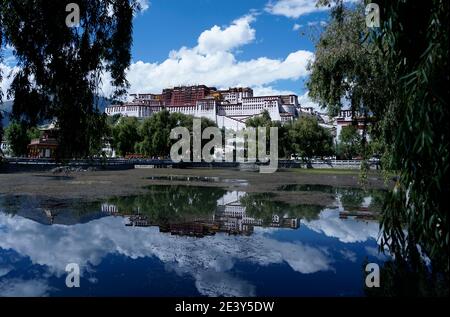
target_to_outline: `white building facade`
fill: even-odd
[[[113,105],[106,107],[105,113],[110,116],[119,115],[131,117],[144,118],[150,117],[155,113],[165,109],[172,113],[176,112],[197,117],[205,117],[215,122],[219,128],[224,128],[236,131],[245,129],[245,123],[248,119],[262,114],[264,110],[267,110],[272,120],[284,123],[294,120],[300,114],[298,99],[297,95],[273,96],[253,96],[253,90],[249,88],[230,88],[229,90],[217,91],[213,90],[212,94],[196,101],[195,104],[173,105],[164,103],[161,95],[147,94],[140,94],[130,95],[135,99],[131,102],[120,105]]]

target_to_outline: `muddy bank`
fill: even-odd
[[[161,184],[222,187],[227,190],[236,190],[248,192],[271,192],[275,193],[274,199],[294,204],[312,204],[324,206],[332,204],[334,200],[334,195],[325,192],[315,191],[302,191],[292,192],[280,190],[280,186],[288,184],[309,184],[328,185],[336,187],[343,187],[360,188],[358,171],[342,170],[282,170],[272,174],[265,174],[232,170],[202,169],[134,169],[121,171],[93,171],[55,174],[50,172],[35,172],[0,174],[0,195],[13,195],[20,196],[25,195],[46,197],[50,199],[77,199],[89,201],[99,200],[115,196],[124,196],[140,194],[147,192],[146,186]],[[387,188],[381,173],[373,171],[369,173],[367,188],[372,189],[382,189]]]

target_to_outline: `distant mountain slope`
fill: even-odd
[[[106,107],[112,104],[113,101],[107,98],[103,97],[98,97],[96,101],[97,103],[98,108],[100,112],[100,113],[104,113]]]
[[[0,104],[0,110],[2,114],[3,117],[2,122],[2,126],[5,127],[9,124],[9,116],[12,110],[13,101],[6,101]]]
[[[13,101],[6,101],[1,104],[0,105],[0,110],[3,116],[2,123],[3,127],[5,127],[9,124],[10,120],[10,118],[9,117],[12,111]],[[103,97],[99,97],[96,101],[100,113],[104,112],[106,107],[112,103],[113,102],[109,99]]]

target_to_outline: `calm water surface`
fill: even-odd
[[[0,197],[0,295],[39,296],[358,296],[364,296],[364,261],[383,263],[386,258],[378,253],[377,241],[379,225],[371,213],[379,208],[382,192],[328,187],[286,185],[278,190],[293,191],[320,191],[335,196],[334,206],[327,208],[310,205],[290,205],[273,201],[273,194],[249,194],[237,191],[229,192],[219,188],[183,186],[151,186],[147,195],[110,199],[96,203],[88,203],[8,196]],[[81,287],[68,289],[65,284],[66,275],[65,268],[68,263],[78,263],[81,269]]]

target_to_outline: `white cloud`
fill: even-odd
[[[304,15],[314,12],[327,10],[327,7],[316,7],[317,0],[279,0],[274,3],[273,0],[267,4],[265,10],[270,13],[276,15],[281,15],[290,18],[297,18]]]
[[[314,220],[309,222],[305,222],[305,225],[310,229],[317,232],[322,233],[329,237],[333,237],[344,243],[349,243],[364,242],[370,240],[378,241],[379,229],[379,224],[376,222],[368,222],[352,220],[351,219],[343,221],[336,216],[338,210],[329,209],[321,212],[318,220]]]
[[[345,249],[343,249],[339,251],[339,252],[345,260],[347,260],[354,263],[357,261],[357,256],[355,252]]]
[[[240,297],[255,296],[255,287],[246,281],[239,279],[228,273],[211,271],[198,272],[200,273],[195,274],[195,283],[196,287],[202,295],[212,297],[223,296]]]
[[[4,101],[8,100],[7,96],[7,92],[14,78],[14,75],[18,72],[20,68],[16,66],[13,67],[3,63],[0,63],[0,72],[2,76],[2,80],[0,82],[0,90],[3,94],[2,100]]]
[[[272,0],[265,6],[265,11],[271,14],[284,16],[289,18],[293,18],[297,19],[301,16],[316,12],[325,11],[331,8],[327,6],[316,6],[317,0]],[[356,2],[361,0],[344,0],[344,2]],[[331,6],[335,5],[333,3]]]
[[[249,25],[256,20],[254,15],[248,15],[234,21],[231,25],[223,29],[216,25],[209,30],[204,31],[199,37],[198,40],[197,52],[201,54],[212,54],[218,52],[228,51],[251,42],[255,39],[255,30]]]
[[[254,88],[256,95],[271,94],[276,95],[284,93],[273,89],[271,84],[279,80],[296,80],[309,74],[306,68],[309,61],[315,57],[311,51],[300,50],[289,54],[283,59],[274,59],[263,57],[241,61],[236,59],[237,49],[254,41],[256,37],[256,31],[251,25],[256,19],[257,13],[253,13],[235,20],[227,27],[214,26],[199,35],[196,46],[191,48],[185,47],[170,52],[168,58],[160,63],[155,63],[140,61],[132,63],[127,71],[127,78],[130,83],[130,93],[159,92],[164,88],[179,85],[204,84],[221,88],[226,88],[234,86],[246,86]],[[102,79],[101,90],[105,96],[110,96],[113,91],[109,74],[105,74]],[[6,64],[0,64],[4,75],[19,69]],[[0,87],[5,94],[13,78],[6,79],[5,75]],[[144,4],[149,2],[144,0]]]
[[[293,30],[293,31],[297,31],[303,26],[301,25],[296,23],[295,25],[294,23]]]
[[[311,27],[315,26],[319,26],[323,27],[327,25],[327,22],[323,20],[319,21],[311,21],[306,24]]]
[[[303,95],[299,96],[299,102],[302,108],[303,107],[310,107],[314,108],[315,111],[323,111],[319,105],[319,104],[313,101],[312,100],[309,96],[309,91],[306,91]]]
[[[148,0],[138,0],[137,2],[139,3],[141,10],[139,11],[143,12],[149,9],[150,5],[150,1]]]
[[[185,47],[172,51],[167,59],[160,63],[154,63],[139,61],[132,63],[127,72],[127,78],[130,83],[130,93],[149,92],[159,92],[164,88],[179,85],[204,84],[221,88],[236,86],[245,86],[270,89],[270,84],[278,80],[295,80],[308,75],[307,66],[309,61],[314,58],[314,54],[309,51],[301,50],[290,53],[285,59],[272,59],[265,57],[261,57],[244,61],[237,61],[234,50],[255,40],[256,31],[250,24],[255,21],[255,14],[245,16],[234,21],[227,27],[215,26],[201,33],[196,46],[191,48]],[[109,95],[113,91],[107,74],[103,79],[103,85],[102,90],[105,95]]]
[[[270,96],[287,95],[296,94],[295,92],[288,90],[281,90],[275,89],[271,86],[263,86],[265,87],[259,86],[255,86],[257,87],[253,87],[255,97],[256,96]]]
[[[367,254],[381,261],[385,261],[390,257],[385,254],[380,252],[379,249],[379,248],[367,246],[365,246],[365,250]]]

